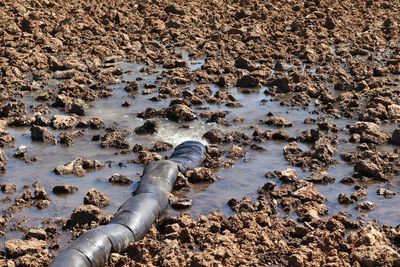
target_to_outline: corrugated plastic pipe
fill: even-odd
[[[145,167],[140,183],[133,196],[120,206],[117,212],[111,221],[107,225],[98,227],[90,230],[83,234],[68,247],[60,252],[49,266],[54,267],[99,267],[105,264],[111,252],[124,252],[130,243],[142,239],[149,229],[156,218],[163,213],[168,206],[168,194],[172,189],[179,171],[184,173],[188,170],[200,166],[204,160],[205,148],[200,142],[194,141],[186,141],[177,146],[169,160],[162,160],[154,162]]]

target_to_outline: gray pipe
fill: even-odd
[[[100,267],[105,264],[111,252],[121,252],[125,250],[131,242],[140,240],[148,231],[155,219],[164,212],[168,205],[168,194],[172,189],[175,183],[178,171],[185,173],[187,170],[200,166],[204,160],[205,148],[200,142],[194,141],[187,141],[177,146],[169,160],[162,160],[154,162],[145,167],[139,186],[132,197],[122,204],[109,224],[92,229],[83,234],[68,247],[60,252],[49,266],[54,267],[63,267],[67,266],[80,267]]]

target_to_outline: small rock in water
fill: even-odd
[[[213,144],[218,144],[224,141],[226,136],[221,130],[217,129],[214,129],[210,130],[203,135],[203,139],[204,138],[208,141]]]
[[[177,209],[183,209],[188,208],[192,206],[192,200],[186,197],[181,197],[173,196],[173,195],[169,197],[169,200],[172,208]]]
[[[271,137],[274,140],[288,140],[290,137],[289,133],[287,131],[283,130],[278,130],[274,132]]]
[[[176,191],[189,191],[190,189],[190,184],[187,178],[183,174],[179,172],[177,176],[177,178],[173,188],[175,192]]]
[[[195,113],[187,106],[183,104],[176,104],[169,107],[165,110],[166,117],[171,120],[174,121],[178,122],[187,121],[191,121],[197,119],[197,117]]]
[[[22,145],[18,147],[13,155],[16,158],[23,158],[27,152],[27,147]]]
[[[235,61],[235,67],[239,69],[245,69],[249,71],[252,71],[256,69],[257,68],[255,64],[250,60],[246,58],[241,56],[242,57],[238,57]]]
[[[131,106],[131,103],[127,101],[124,102],[120,105],[123,107],[127,107]]]
[[[30,128],[31,133],[31,137],[33,141],[37,141],[42,142],[49,144],[56,144],[56,139],[52,133],[46,128],[45,127],[37,126],[36,127],[35,125]]]
[[[28,254],[36,253],[46,248],[46,242],[42,240],[30,239],[32,240],[23,240],[13,239],[5,242],[4,246],[6,251],[7,256],[11,258],[15,258]]]
[[[244,157],[245,153],[241,147],[235,145],[231,147],[230,148],[228,152],[228,157],[235,159]]]
[[[370,160],[368,159],[366,160],[361,160],[356,163],[354,167],[354,171],[364,176],[374,178],[374,179],[383,181],[387,181],[387,179],[382,173],[382,168]]]
[[[93,188],[87,192],[87,193],[84,198],[84,204],[91,205],[93,205],[100,208],[108,206],[111,202],[111,198],[104,193],[103,193]]]
[[[354,200],[355,201],[360,201],[360,200],[365,198],[367,196],[367,192],[364,188],[360,187],[361,188],[357,187],[355,188],[358,188],[355,192],[351,194],[350,198]]]
[[[290,127],[292,126],[292,122],[289,120],[280,116],[278,116],[272,115],[271,117],[266,120],[262,121],[264,123],[269,125],[273,125],[279,127]]]
[[[50,198],[48,194],[45,190],[41,185],[40,183],[36,182],[33,184],[34,192],[34,199],[39,200],[50,200]]]
[[[335,181],[335,178],[328,175],[326,171],[322,171],[318,172],[312,172],[310,176],[308,176],[305,180],[310,182],[317,183],[331,183]]]
[[[254,77],[250,75],[244,75],[244,76],[237,80],[236,87],[253,88],[255,88],[259,86],[259,79]]]
[[[102,119],[95,117],[96,118],[91,118],[88,122],[91,129],[102,129],[100,128],[104,127],[104,121]]]
[[[42,240],[46,240],[47,238],[47,234],[45,230],[36,228],[31,228],[26,235],[26,239],[34,238],[37,239]]]
[[[151,120],[147,120],[143,125],[136,128],[135,128],[134,132],[137,134],[144,135],[148,134],[151,135],[155,133],[157,133],[158,129],[157,123],[156,122]]]
[[[1,184],[0,187],[2,192],[6,194],[11,194],[16,192],[17,188],[15,184],[11,183],[4,183],[6,184]]]
[[[128,177],[128,176],[121,174],[115,173],[109,178],[109,182],[115,184],[121,184],[128,185],[133,183],[133,180]]]
[[[54,115],[52,119],[51,120],[52,127],[56,129],[65,129],[74,128],[78,125],[79,121],[76,117],[72,116],[60,115]]]
[[[373,202],[369,201],[365,201],[361,203],[360,202],[357,206],[357,209],[360,211],[371,211],[375,209],[375,204]]]
[[[344,193],[340,193],[338,197],[338,202],[343,205],[348,205],[354,203],[354,200],[349,197],[345,194]]]
[[[389,134],[381,130],[379,126],[377,124],[370,122],[357,122],[353,125],[351,125],[349,129],[352,134],[356,133],[360,135],[360,142],[372,143],[377,144],[385,144],[390,138]]]
[[[65,165],[56,167],[53,171],[58,175],[70,175],[83,176],[86,174],[86,170],[97,170],[103,167],[104,165],[98,161],[97,160],[93,160],[83,159],[79,157],[66,164]]]
[[[82,131],[76,131],[72,132],[61,132],[59,135],[60,139],[60,143],[65,145],[70,146],[73,144],[75,139],[84,135],[84,132]]]
[[[268,191],[273,191],[275,189],[276,185],[276,183],[271,181],[266,182],[263,186],[258,188],[258,192],[260,195],[270,192]]]
[[[125,91],[129,93],[138,91],[139,89],[139,84],[135,81],[130,81],[130,83],[129,81],[124,89]]]
[[[120,149],[125,149],[129,148],[129,144],[125,139],[128,137],[129,133],[128,131],[113,131],[106,134],[102,137],[101,138],[101,146],[106,148],[108,147],[112,147]]]
[[[265,177],[270,178],[278,178],[282,180],[282,182],[287,183],[291,183],[297,180],[298,180],[297,175],[294,169],[288,168],[288,169],[281,171],[273,171],[265,173]]]
[[[153,146],[154,147],[149,150],[152,152],[159,152],[166,151],[172,148],[174,146],[170,144],[165,142],[157,141],[156,141]]]
[[[78,191],[78,187],[72,185],[66,184],[60,184],[62,185],[57,185],[53,187],[52,192],[55,194],[68,194],[73,193],[77,191]]]
[[[152,152],[144,150],[138,153],[138,155],[137,159],[131,161],[131,162],[138,163],[143,165],[147,165],[154,161],[161,160],[162,158],[163,157],[159,154],[155,152]]]
[[[398,194],[394,191],[389,189],[381,188],[377,190],[377,194],[386,198],[391,198],[397,195]]]
[[[89,225],[93,222],[99,222],[100,220],[100,209],[97,207],[93,205],[81,205],[74,209],[74,210],[71,215],[71,226],[88,224]]]
[[[355,179],[352,177],[347,176],[343,178],[340,182],[344,184],[353,184],[355,183]]]
[[[203,167],[199,167],[192,170],[187,171],[186,174],[186,175],[191,183],[209,182],[213,182],[216,180],[220,178],[214,174],[211,169],[210,169]]]

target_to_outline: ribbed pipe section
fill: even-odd
[[[109,224],[92,229],[83,234],[68,247],[60,252],[49,266],[54,267],[63,267],[67,266],[80,267],[100,267],[104,265],[108,258],[111,252],[124,252],[130,243],[137,241],[143,238],[157,217],[163,213],[168,206],[168,194],[172,189],[179,171],[184,173],[188,170],[200,166],[204,160],[205,148],[200,142],[194,141],[187,141],[177,146],[169,160],[162,160],[154,162],[145,167],[139,186],[132,197],[122,204]]]

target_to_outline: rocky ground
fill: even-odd
[[[38,158],[26,155],[26,147],[17,147],[14,154],[4,153],[15,142],[9,128],[29,127],[32,141],[51,146],[59,143],[71,147],[88,133],[84,129],[99,129],[102,134],[90,137],[104,149],[118,149],[120,154],[136,154],[128,163],[144,165],[163,157],[163,152],[171,150],[170,144],[160,142],[148,147],[130,144],[126,138],[132,133],[105,124],[101,117],[83,118],[96,100],[113,96],[113,84],[121,82],[122,73],[120,62],[140,62],[147,65],[141,71],[149,74],[163,67],[158,83],[147,83],[143,88],[135,81],[128,82],[124,90],[129,94],[155,94],[151,101],[170,103],[163,110],[149,107],[136,115],[146,121],[134,130],[134,135],[152,135],[158,131],[158,117],[186,125],[197,119],[224,127],[245,124],[251,114],[230,119],[224,111],[201,109],[205,104],[218,104],[232,109],[243,105],[229,89],[236,86],[248,93],[261,88],[266,96],[286,107],[297,107],[310,110],[320,118],[304,120],[304,125],[314,126],[292,137],[285,129],[293,126],[293,122],[284,117],[268,113],[265,118],[250,126],[254,133],[250,136],[242,132],[211,129],[203,136],[209,143],[204,166],[179,176],[171,203],[176,208],[188,207],[192,202],[183,193],[195,183],[210,183],[221,178],[215,173],[222,168],[229,168],[250,151],[263,151],[262,145],[276,139],[283,141],[282,152],[289,165],[307,170],[310,174],[306,179],[300,179],[292,168],[266,172],[266,183],[260,186],[257,199],[232,199],[227,203],[235,213],[229,217],[217,212],[195,218],[185,213],[177,217],[169,216],[159,219],[144,240],[131,245],[125,255],[112,254],[107,266],[375,266],[400,266],[400,232],[396,225],[383,225],[378,222],[365,223],[344,212],[327,216],[326,196],[322,195],[314,184],[331,183],[335,178],[328,175],[325,170],[339,161],[346,161],[354,170],[352,176],[340,178],[342,183],[354,186],[352,194],[339,193],[337,200],[342,205],[354,205],[360,211],[367,212],[376,208],[374,203],[366,199],[368,184],[383,184],[376,194],[386,198],[396,197],[396,191],[387,188],[387,184],[397,182],[400,172],[399,146],[400,142],[400,4],[396,1],[373,0],[359,1],[310,0],[294,1],[99,1],[95,3],[73,0],[52,1],[42,0],[15,1],[3,0],[0,4],[0,172],[7,172],[12,157],[30,164]],[[74,239],[87,229],[109,222],[111,216],[102,215],[101,210],[113,201],[106,193],[93,188],[86,194],[82,205],[76,207],[68,219],[46,219],[43,228],[25,228],[21,222],[9,227],[10,219],[22,210],[31,208],[46,209],[52,200],[40,182],[25,185],[21,193],[13,183],[1,183],[2,202],[9,204],[0,217],[1,231],[22,231],[25,238],[7,240],[0,256],[0,266],[46,266],[60,247],[59,238],[69,229]],[[104,168],[106,164],[94,159],[77,157],[64,165],[52,167],[57,175],[85,176],[86,172]],[[189,51],[190,58],[205,58],[205,64],[193,71],[180,53],[179,49]],[[52,189],[54,194],[74,194],[79,186],[61,183]],[[117,173],[108,178],[110,183],[124,185],[133,183],[130,177]],[[351,152],[340,151],[339,135],[346,137],[346,144],[356,147]],[[25,103],[22,97],[28,93],[35,94],[38,104],[32,105]],[[342,118],[352,119],[352,123],[343,128],[330,121]],[[265,124],[275,127],[274,131],[262,129]],[[133,97],[132,102],[126,101],[121,106],[135,105]],[[220,86],[216,92],[212,91],[210,84]],[[303,150],[302,144],[308,144],[309,150]],[[192,91],[188,84],[196,84]]]

